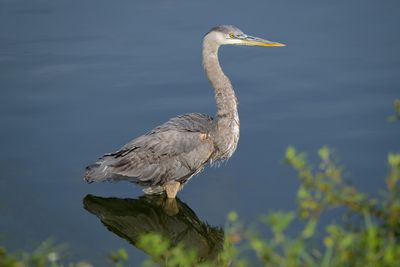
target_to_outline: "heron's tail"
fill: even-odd
[[[112,173],[109,169],[109,166],[106,165],[104,161],[99,161],[94,164],[87,166],[86,169],[84,176],[84,180],[89,183],[96,182],[106,181],[106,180],[110,179],[113,174]]]

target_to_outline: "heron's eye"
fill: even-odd
[[[229,37],[232,38],[236,37],[235,36],[233,33],[229,33]]]

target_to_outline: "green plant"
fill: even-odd
[[[388,117],[389,122],[395,122],[400,120],[400,99],[396,99],[395,101],[394,99],[393,105],[395,112],[395,114]]]
[[[296,170],[300,181],[300,185],[297,196],[298,200],[298,212],[274,212],[259,218],[272,233],[272,237],[264,237],[240,224],[236,212],[231,212],[228,216],[228,222],[225,232],[225,242],[224,249],[215,260],[206,262],[198,262],[194,251],[187,252],[182,245],[173,247],[159,235],[152,234],[142,236],[141,248],[153,256],[145,262],[145,266],[151,266],[156,263],[168,266],[252,266],[242,253],[248,251],[255,253],[259,264],[265,266],[372,266],[398,266],[400,257],[400,243],[399,239],[400,225],[400,200],[399,196],[400,162],[400,154],[389,154],[388,158],[389,172],[386,178],[386,190],[381,198],[374,198],[365,193],[359,192],[356,188],[345,183],[342,175],[343,170],[335,161],[329,148],[323,147],[318,151],[320,162],[317,168],[312,168],[308,162],[304,153],[298,153],[294,147],[289,147],[286,152],[285,161]],[[349,221],[344,217],[338,222],[332,222],[327,225],[324,233],[318,233],[318,222],[323,214],[335,208],[341,208],[343,214],[346,212],[356,218]],[[290,235],[285,232],[292,222],[298,220],[303,226],[302,230]]]
[[[109,257],[113,263],[115,267],[122,267],[127,263],[128,259],[128,255],[125,249],[124,248],[120,248],[119,250],[115,252],[111,252],[109,256]]]
[[[0,247],[0,266],[3,267],[65,267],[92,267],[92,265],[84,261],[81,261],[75,264],[70,262],[68,265],[63,265],[60,261],[61,255],[64,250],[65,252],[65,247],[60,245],[56,246],[51,240],[43,241],[33,252],[8,253],[4,247]]]

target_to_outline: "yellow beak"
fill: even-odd
[[[287,45],[280,43],[267,40],[260,38],[247,35],[242,35],[240,36],[236,36],[236,38],[234,39],[238,40],[237,44],[240,45],[258,46],[271,47],[282,47]]]
[[[273,47],[282,47],[287,45],[281,43],[275,42],[266,42],[254,41],[250,41],[244,40],[242,44],[245,45],[256,46]]]

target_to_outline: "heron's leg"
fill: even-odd
[[[180,183],[176,181],[170,181],[164,185],[166,193],[168,198],[175,198],[178,191],[180,187]]]

